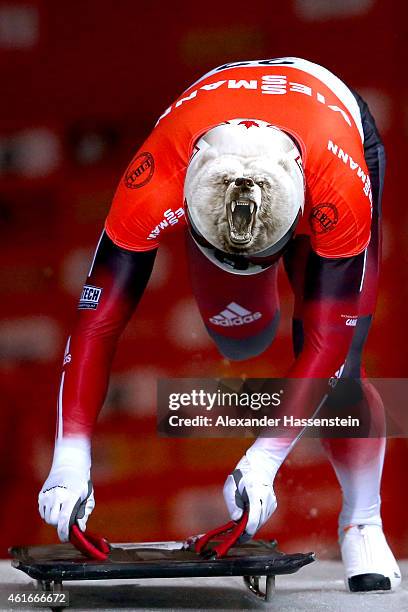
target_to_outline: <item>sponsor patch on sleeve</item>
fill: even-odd
[[[78,309],[96,309],[98,305],[102,292],[102,288],[97,287],[89,285],[84,285],[78,305]]]
[[[334,229],[338,222],[339,216],[336,206],[330,203],[322,203],[312,208],[309,217],[309,222],[312,230],[315,235],[328,232]]]
[[[127,188],[132,189],[140,188],[147,184],[151,179],[154,173],[155,167],[154,159],[152,154],[148,152],[142,152],[133,159],[126,172],[124,177],[124,181]]]

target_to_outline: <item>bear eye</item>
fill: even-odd
[[[223,181],[224,185],[229,185],[231,182],[231,180],[227,178],[224,178]]]
[[[264,185],[264,181],[257,181],[257,184],[261,189]]]

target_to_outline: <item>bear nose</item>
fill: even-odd
[[[235,179],[235,185],[238,187],[243,187],[250,188],[254,186],[254,181],[250,178],[239,177]]]

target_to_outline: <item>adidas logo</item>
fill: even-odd
[[[217,315],[209,319],[210,322],[216,325],[227,327],[238,326],[254,322],[262,317],[261,312],[255,312],[253,313],[234,302],[231,302],[226,308]]]

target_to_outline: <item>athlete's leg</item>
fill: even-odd
[[[369,330],[377,297],[381,239],[380,221],[381,217],[381,203],[385,166],[385,153],[373,119],[366,105],[360,97],[356,95],[361,111],[365,137],[365,157],[369,169],[373,195],[373,217],[370,243],[367,249],[366,268],[360,303],[360,312],[351,348],[342,375],[342,384],[348,384],[348,398],[354,390],[355,403],[363,412],[362,417],[371,429],[371,433],[377,432],[378,437],[355,439],[327,439],[322,441],[323,445],[336,473],[343,491],[343,506],[339,521],[340,535],[347,526],[354,524],[381,524],[380,511],[380,487],[385,448],[384,408],[380,396],[369,382],[361,379],[364,375],[362,364],[362,354]]]
[[[246,359],[261,354],[273,341],[279,322],[279,301],[277,287],[277,279],[278,263],[258,274],[245,276],[230,273],[219,268],[207,259],[196,246],[191,237],[187,235],[187,250],[192,288],[202,317],[209,334],[216,344],[221,354],[229,359],[237,360]]]
[[[341,486],[343,495],[343,506],[339,519],[340,546],[348,588],[353,591],[389,590],[400,584],[400,571],[381,528],[380,504],[380,487],[385,448],[384,408],[380,397],[373,386],[363,378],[362,353],[369,330],[377,296],[381,240],[380,227],[380,211],[385,165],[384,149],[372,118],[365,103],[356,95],[360,107],[365,135],[365,155],[371,178],[373,195],[373,210],[372,233],[366,256],[366,267],[360,303],[359,315],[351,347],[341,374],[341,378],[329,400],[329,406],[333,411],[346,409],[354,414],[357,408],[367,427],[367,434],[375,437],[355,439],[328,439],[321,441],[333,466]],[[285,263],[295,294],[295,313],[293,327],[295,353],[301,351],[303,344],[303,327],[301,317],[303,286],[298,267],[301,263],[295,252],[301,252],[301,238],[287,255]],[[303,248],[307,248],[307,241],[303,238]]]
[[[359,416],[370,429],[367,434],[375,432],[376,437],[335,439],[323,439],[322,444],[332,464],[342,489],[343,497],[343,504],[339,519],[339,536],[349,525],[372,524],[381,525],[380,510],[380,488],[385,449],[384,407],[381,398],[372,384],[362,378],[359,382],[355,379],[344,379],[340,382],[347,385],[347,391],[343,394],[349,399],[348,412]],[[366,338],[365,334],[360,336],[362,350]],[[347,365],[352,361],[349,355]],[[340,409],[346,408],[343,403]]]
[[[295,354],[297,355],[301,352],[303,344],[301,313],[304,279],[306,266],[311,247],[309,237],[301,235],[291,241],[284,255],[284,264],[295,296],[295,300],[293,322],[293,336]],[[273,481],[280,467],[293,447],[295,441],[292,437],[288,438],[282,437],[271,438],[265,437],[258,437],[251,448],[261,450],[267,455],[269,467],[271,471],[271,479]]]
[[[374,205],[372,229],[372,234],[366,257],[366,269],[361,298],[360,311],[351,347],[344,366],[341,380],[332,396],[331,403],[333,410],[353,408],[353,412],[358,408],[362,417],[370,430],[366,435],[376,433],[377,437],[354,439],[324,439],[323,444],[335,470],[343,492],[343,510],[340,516],[340,529],[353,522],[380,524],[380,497],[379,492],[385,447],[384,430],[384,411],[381,399],[373,387],[366,381],[361,380],[362,375],[361,358],[371,321],[377,295],[380,237],[379,225],[380,205],[384,173],[384,151],[373,121],[366,107],[361,109],[366,133],[366,157],[372,183]],[[302,312],[306,263],[311,249],[310,241],[307,236],[298,236],[291,243],[284,256],[285,267],[295,296],[293,323],[293,340],[295,355],[299,354],[303,347],[303,331]],[[255,444],[259,448],[267,447],[273,454],[273,459],[277,470],[290,450],[292,441],[284,439],[272,440],[259,438]],[[343,396],[351,403],[346,407],[342,401]]]

